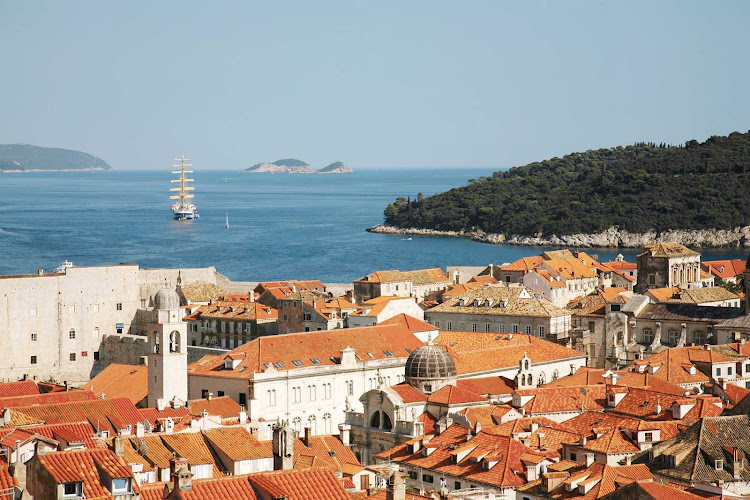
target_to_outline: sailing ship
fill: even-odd
[[[228,230],[229,226],[228,213],[227,211],[226,216],[225,226]]]
[[[195,206],[191,201],[194,196],[191,192],[195,188],[187,184],[195,180],[186,177],[185,174],[193,173],[193,170],[185,170],[185,167],[192,166],[186,158],[182,155],[180,159],[174,159],[181,162],[173,166],[181,168],[172,172],[174,174],[180,174],[178,178],[170,181],[173,183],[179,183],[179,187],[171,188],[170,192],[177,192],[178,194],[170,196],[170,199],[177,200],[171,207],[175,220],[191,220],[199,217]]]

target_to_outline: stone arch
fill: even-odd
[[[181,336],[179,332],[175,330],[170,333],[169,338],[169,352],[172,353],[180,352],[180,348]]]
[[[385,430],[391,430],[393,426],[392,421],[390,417],[387,412],[382,412],[382,419],[381,428]]]
[[[376,428],[380,428],[381,418],[380,413],[382,413],[378,410],[377,410],[371,415],[370,422],[370,427]]]

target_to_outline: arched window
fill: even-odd
[[[153,353],[158,354],[160,353],[160,345],[159,341],[158,332],[154,331],[152,335],[153,343]]]
[[[553,381],[558,379],[559,377],[559,371],[556,369],[553,371],[552,378]]]
[[[525,360],[524,363],[524,369],[527,370],[529,369],[529,360]]]
[[[542,385],[545,384],[545,376],[544,372],[542,372],[539,374],[538,381],[538,385]]]
[[[331,434],[332,431],[331,426],[331,422],[332,418],[330,414],[326,413],[323,417],[323,434],[327,434],[325,435]]]
[[[386,412],[382,412],[382,426],[381,428],[385,430],[391,430],[392,428],[392,423],[391,419],[387,413]]]
[[[300,417],[295,417],[292,422],[292,426],[295,432],[300,433],[301,433],[302,429],[302,423]]]
[[[170,334],[169,340],[170,338],[169,352],[172,353],[179,352],[180,342],[180,336],[179,332],[173,330]]]
[[[381,422],[380,416],[380,412],[381,411],[377,410],[372,414],[370,422],[370,427],[376,428],[380,428],[380,420]]]
[[[310,428],[311,435],[315,435],[318,434],[317,431],[317,420],[315,416],[311,415],[308,419],[306,423],[306,427]]]
[[[532,376],[533,375],[529,374],[527,376],[527,385],[532,385]]]

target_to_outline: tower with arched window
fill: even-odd
[[[183,321],[183,312],[180,306],[180,299],[175,290],[164,288],[155,295],[152,321],[148,326],[149,345],[148,366],[148,406],[162,409],[173,401],[182,405],[187,401],[187,323]]]

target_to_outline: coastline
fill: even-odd
[[[544,237],[540,235],[529,236],[525,235],[507,235],[477,231],[444,231],[414,228],[403,229],[383,224],[378,224],[366,229],[367,232],[386,234],[468,238],[475,241],[492,244],[527,246],[562,246],[578,248],[638,248],[648,244],[667,242],[674,242],[695,248],[750,248],[750,226],[739,227],[729,230],[672,230],[661,232],[650,231],[645,233],[633,233],[613,227],[599,233],[565,235]]]
[[[44,172],[82,172],[105,171],[111,171],[115,169],[111,168],[89,167],[91,168],[75,169],[22,169],[4,170],[0,170],[0,173],[4,174],[9,173],[21,173]]]

